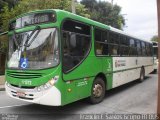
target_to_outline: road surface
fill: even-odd
[[[103,102],[98,104],[94,105],[89,104],[86,100],[81,100],[65,106],[59,107],[52,107],[40,105],[33,104],[17,100],[11,98],[6,95],[5,91],[0,91],[0,119],[4,120],[8,118],[16,120],[29,120],[27,119],[34,120],[49,120],[54,119],[52,120],[58,119],[67,120],[82,119],[84,113],[85,114],[96,114],[100,115],[113,114],[149,114],[153,113],[154,114],[156,113],[157,105],[157,86],[158,78],[157,74],[151,74],[147,76],[147,78],[142,83],[138,83],[137,81],[132,82],[114,89],[107,91],[106,96]]]

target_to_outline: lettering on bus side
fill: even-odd
[[[107,71],[112,71],[112,65],[111,60],[107,60],[108,68],[107,66]]]
[[[78,87],[87,85],[88,83],[88,81],[80,81],[82,82],[78,82],[76,86]]]
[[[126,60],[115,60],[115,67],[121,67],[126,66]]]

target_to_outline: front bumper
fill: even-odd
[[[38,92],[36,88],[31,89],[21,88],[16,87],[9,84],[5,83],[5,88],[8,95],[13,98],[29,102],[39,104],[53,106],[61,106],[61,92],[54,86],[53,86],[47,90],[42,91]],[[24,93],[24,96],[23,97],[18,95],[18,93]]]

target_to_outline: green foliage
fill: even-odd
[[[91,19],[92,19],[99,22],[109,25],[110,25],[116,28],[121,29],[122,29],[125,24],[125,20],[123,16],[120,14],[121,10],[121,7],[117,5],[113,5],[112,7],[111,3],[105,1],[101,1],[97,2],[96,0],[82,0],[81,3],[81,4],[85,5],[85,6],[89,11],[89,15],[90,13]]]
[[[7,33],[2,33],[4,34],[0,35],[0,52],[2,53],[6,53],[8,46],[8,40]]]
[[[46,9],[60,9],[64,10],[71,11],[71,0],[22,0],[20,1],[19,1],[17,5],[13,6],[15,7],[11,9],[10,10],[8,5],[5,5],[3,8],[3,13],[0,14],[0,18],[2,19],[2,25],[3,31],[9,30],[8,29],[8,24],[10,19],[14,18],[14,17],[27,12],[35,10]],[[87,17],[89,17],[89,15],[87,13],[87,9],[83,7],[85,6],[83,5],[82,5],[78,3],[77,2],[76,8],[77,6],[77,14]]]
[[[2,0],[0,0],[0,12],[2,7],[3,8],[6,4],[7,6],[7,3]]]
[[[154,35],[151,39],[151,41],[159,42],[158,41],[158,35]]]
[[[19,0],[0,0],[0,14],[4,12],[4,10],[3,10],[5,6],[8,6],[9,9],[12,9],[18,1]],[[2,22],[2,18],[0,16],[0,33],[2,31],[1,27],[3,23]]]
[[[91,18],[90,17],[87,7],[86,9],[85,6],[81,4],[77,3],[76,6],[76,14],[80,15],[87,18]]]
[[[8,4],[9,8],[13,8],[17,2],[19,0],[0,0],[0,12],[3,11],[3,8],[6,4],[7,6]]]

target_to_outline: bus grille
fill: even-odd
[[[37,73],[25,72],[15,72],[7,71],[7,75],[14,78],[27,79],[37,78],[42,77],[42,74],[41,73]]]
[[[27,89],[34,89],[36,87],[34,86],[20,86],[11,84],[11,86],[18,88]]]

